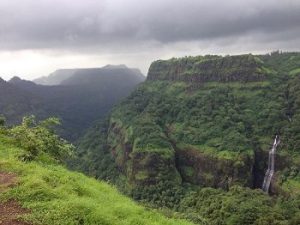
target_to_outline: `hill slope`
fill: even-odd
[[[5,201],[13,199],[18,201],[24,208],[29,209],[23,218],[27,221],[33,224],[54,224],[52,225],[77,224],[123,224],[150,224],[179,224],[186,225],[191,223],[180,220],[169,219],[153,211],[144,208],[118,193],[113,187],[105,183],[96,181],[81,174],[69,171],[63,167],[54,163],[47,157],[42,160],[24,163],[18,160],[18,156],[24,151],[14,144],[14,140],[0,133],[0,173],[7,172],[13,173],[17,175],[18,185],[3,192],[0,191],[0,207]]]
[[[282,170],[290,165],[293,159],[286,154],[300,154],[298,129],[300,108],[298,104],[300,83],[299,76],[293,74],[294,68],[299,68],[300,54],[293,54],[281,55],[290,64],[290,71],[284,71],[271,65],[272,60],[265,56],[246,55],[230,57],[217,57],[189,58],[167,61],[158,61],[151,65],[147,81],[134,92],[113,111],[109,124],[108,143],[119,167],[126,171],[131,183],[135,185],[156,184],[158,176],[161,172],[166,179],[176,183],[181,180],[200,185],[206,186],[227,188],[235,184],[251,187],[260,187],[266,168],[268,150],[276,134],[280,135],[281,141],[277,169]]]
[[[271,183],[270,193],[287,197],[285,204],[299,204],[290,199],[299,199],[300,187],[299,161],[300,157],[299,141],[300,109],[299,105],[300,75],[300,53],[274,53],[270,55],[213,56],[188,57],[155,62],[151,65],[146,82],[141,85],[127,98],[113,110],[108,121],[95,130],[98,134],[98,141],[89,142],[93,132],[89,133],[81,142],[80,151],[86,171],[91,174],[108,179],[105,168],[114,169],[112,174],[122,174],[125,178],[125,189],[130,191],[134,198],[145,200],[157,206],[164,206],[187,213],[198,212],[212,224],[292,224],[294,214],[287,218],[274,218],[270,221],[266,218],[277,207],[281,208],[277,213],[283,216],[285,208],[272,203],[270,199],[264,200],[262,191],[253,191],[248,189],[261,188],[268,164],[268,155],[275,135],[279,135],[281,140],[276,157],[275,173]],[[243,201],[250,203],[238,209],[234,206],[242,197],[247,196]],[[182,191],[190,193],[190,186],[196,188],[196,194],[186,198]],[[257,206],[269,214],[262,215],[260,210],[250,211]],[[232,218],[231,205],[236,211],[236,218]],[[108,162],[114,162],[114,167],[104,167]],[[200,211],[206,208],[210,210],[205,214]],[[254,213],[246,218],[246,211]],[[225,191],[216,191],[218,187]],[[240,211],[244,207],[245,211]]]

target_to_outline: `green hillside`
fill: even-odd
[[[113,187],[107,184],[85,176],[79,173],[71,172],[56,162],[47,154],[39,154],[35,160],[26,162],[20,160],[20,156],[28,154],[27,150],[20,147],[15,138],[8,136],[6,131],[2,130],[0,133],[0,175],[7,172],[16,174],[18,184],[10,189],[4,189],[7,191],[1,192],[3,186],[0,181],[0,206],[9,200],[13,199],[18,201],[25,208],[31,212],[21,217],[31,224],[55,225],[104,224],[108,225],[117,224],[127,225],[138,224],[187,224],[191,224],[181,220],[169,219],[154,211],[141,207],[128,198],[123,196]],[[0,223],[2,223],[1,218],[6,215],[0,215]]]
[[[253,188],[261,186],[267,164],[268,151],[276,134],[280,136],[281,142],[279,151],[277,168],[279,172],[284,170],[286,175],[290,173],[292,165],[296,166],[300,155],[299,138],[300,109],[299,104],[300,77],[293,72],[299,68],[300,54],[294,53],[274,54],[270,55],[256,56],[250,55],[218,57],[220,56],[191,57],[154,62],[150,68],[147,81],[141,85],[126,99],[114,109],[108,121],[102,131],[103,146],[98,152],[108,151],[112,153],[116,164],[128,178],[128,182],[133,188],[140,185],[155,184],[163,180],[179,185],[182,181],[203,186],[227,188],[236,184]],[[273,192],[279,192],[278,187],[275,180],[272,185]],[[82,151],[87,150],[86,146],[81,146]],[[289,71],[285,66],[289,64]]]
[[[92,175],[121,183],[121,189],[131,194],[135,199],[145,201],[157,207],[167,207],[173,210],[182,212],[190,219],[197,222],[196,216],[203,217],[211,224],[297,224],[300,206],[298,201],[300,188],[300,141],[300,73],[300,53],[280,53],[276,52],[268,55],[214,56],[204,56],[156,61],[151,65],[146,82],[142,84],[126,99],[113,110],[107,122],[94,128],[81,142],[79,146],[82,169]],[[276,134],[281,140],[276,157],[276,171],[271,183],[270,193],[276,197],[270,198],[260,190],[268,165],[268,154]],[[291,214],[284,216],[288,207],[295,207]],[[267,217],[276,211],[277,217]],[[240,199],[244,199],[247,204],[241,205]],[[109,177],[107,171],[115,171]],[[96,141],[93,134],[97,133]]]

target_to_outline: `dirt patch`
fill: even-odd
[[[17,183],[17,178],[15,174],[11,173],[0,172],[0,193],[6,190],[11,187],[15,186]]]
[[[29,213],[29,210],[24,209],[15,201],[12,200],[4,203],[0,203],[0,225],[29,225],[31,224],[22,221],[17,218],[20,217],[22,215]]]
[[[30,212],[29,210],[23,208],[14,200],[9,200],[11,201],[3,202],[5,203],[0,202],[0,225],[31,225],[28,223],[24,222],[19,219],[19,217],[26,214]],[[17,185],[17,177],[15,174],[11,173],[0,172],[0,194],[5,191],[14,186]]]

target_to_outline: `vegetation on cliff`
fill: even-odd
[[[55,156],[59,158],[59,151],[69,149],[70,146],[52,133],[48,128],[49,123],[55,122],[54,118],[33,126],[28,126],[28,121],[32,124],[33,119],[25,118],[23,125],[10,129],[4,128],[2,123],[0,123],[0,173],[8,172],[16,174],[18,179],[17,184],[3,193],[0,185],[0,205],[12,199],[17,200],[24,208],[28,209],[27,214],[21,217],[30,224],[76,225],[77,224],[105,224],[109,225],[116,224],[168,224],[166,225],[179,224],[186,225],[191,223],[181,220],[169,219],[155,211],[141,207],[126,197],[122,196],[115,188],[107,184],[85,176],[79,173],[71,172],[58,163],[53,157]],[[29,161],[24,161],[24,155],[30,155],[36,156]],[[15,136],[20,130],[26,128],[26,131],[16,139]],[[44,148],[46,144],[48,148]],[[34,153],[31,149],[35,149]]]
[[[113,110],[101,139],[96,148],[81,148],[81,154],[87,156],[85,160],[89,163],[89,157],[104,150],[99,144],[106,146],[106,152],[110,152],[114,160],[114,167],[126,178],[124,187],[136,199],[145,201],[158,207],[167,207],[183,213],[189,218],[197,222],[205,220],[210,224],[297,224],[299,212],[299,158],[300,88],[299,71],[300,53],[285,53],[281,54],[276,52],[268,55],[221,56],[190,57],[154,62],[150,68],[147,81],[141,85],[126,99]],[[272,180],[271,192],[283,197],[273,199],[264,195],[261,191],[247,189],[261,187],[267,164],[268,150],[276,133],[280,136],[281,141],[276,162],[276,179]],[[285,205],[295,209],[291,214],[285,217]],[[103,171],[91,166],[95,175],[101,178]],[[239,199],[243,199],[248,203],[239,208]],[[98,165],[102,164],[103,159],[92,161]],[[223,190],[211,189],[209,188],[222,188]],[[199,221],[192,215],[200,217]],[[206,213],[204,209],[210,209]]]
[[[267,151],[275,134],[281,136],[280,154],[287,154],[298,153],[299,130],[299,107],[298,102],[299,76],[291,76],[283,67],[271,67],[273,62],[265,56],[250,56],[220,58],[242,68],[256,62],[264,67],[263,80],[255,78],[245,81],[241,75],[241,81],[211,82],[210,78],[200,79],[196,88],[194,83],[172,80],[149,79],[137,89],[113,111],[111,115],[107,141],[116,159],[118,166],[123,168],[133,183],[141,183],[145,182],[155,183],[155,178],[162,179],[158,174],[164,171],[166,179],[177,182],[181,178],[189,182],[205,186],[220,187],[225,188],[233,184],[253,187],[257,185],[255,179],[259,179],[258,183],[262,182],[260,174],[265,170],[265,162],[256,165],[253,178],[252,168],[255,163],[255,152]],[[193,164],[188,160],[197,157],[215,162],[210,166],[203,162],[204,166]],[[299,55],[291,54],[289,58],[282,54],[283,58],[289,61],[290,65],[298,65]],[[175,65],[181,65],[181,60],[176,60]],[[183,160],[184,154],[188,154],[186,161]],[[217,60],[208,58],[205,62]],[[182,162],[176,166],[175,160]],[[151,173],[147,168],[151,163]],[[152,74],[151,67],[148,75]],[[248,77],[253,75],[246,72]],[[201,73],[194,75],[201,77]],[[138,175],[143,171],[143,176]],[[244,59],[249,59],[250,63]],[[295,66],[291,66],[292,71]],[[179,170],[180,174],[175,171]]]

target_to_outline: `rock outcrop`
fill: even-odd
[[[260,81],[265,80],[267,74],[263,69],[261,61],[253,55],[243,55],[239,56],[224,57],[216,56],[192,58],[188,57],[187,58],[166,60],[167,61],[159,60],[154,62],[150,67],[147,79],[150,80],[163,80],[180,81],[201,83],[210,81],[221,82],[235,82],[233,81],[247,82]]]

